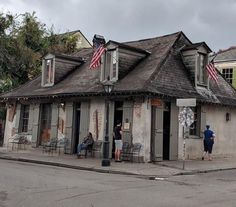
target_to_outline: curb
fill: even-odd
[[[192,175],[199,174],[214,172],[231,170],[235,170],[236,168],[236,167],[222,168],[217,169],[197,170],[188,171],[175,173],[167,176],[165,175],[159,176],[161,175],[145,175],[136,173],[120,171],[119,170],[105,169],[100,168],[88,167],[78,166],[61,163],[57,162],[53,162],[38,160],[22,158],[16,158],[8,156],[0,156],[0,159],[5,160],[17,161],[21,162],[38,164],[52,166],[80,170],[96,172],[102,173],[115,174],[135,176],[139,178],[151,180],[155,180],[158,178],[166,178],[172,176]]]
[[[31,163],[44,165],[53,166],[67,168],[80,170],[91,171],[102,173],[118,174],[125,175],[130,175],[141,176],[145,176],[140,174],[130,172],[126,172],[122,171],[107,169],[101,169],[97,168],[89,167],[76,166],[62,163],[55,162],[51,162],[45,161],[37,160],[22,158],[15,158],[7,156],[0,156],[0,159],[7,160],[18,161],[20,162]]]

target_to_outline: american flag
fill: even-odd
[[[100,66],[101,62],[101,58],[102,54],[106,51],[106,48],[102,45],[104,44],[97,44],[95,48],[95,50],[91,60],[90,67],[88,68],[93,69],[94,69]]]
[[[212,62],[210,62],[210,63],[206,65],[206,67],[209,77],[213,79],[217,84],[218,82],[218,78],[217,73],[216,69],[217,70]]]

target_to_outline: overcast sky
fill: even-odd
[[[225,49],[236,44],[236,0],[0,0],[0,11],[5,12],[9,11],[16,14],[35,11],[38,18],[49,27],[53,24],[57,32],[61,32],[76,30],[81,30],[91,43],[94,33],[99,34],[104,36],[106,40],[125,41],[142,39],[160,36],[172,33],[179,31],[183,31],[186,35],[193,43],[205,41],[211,49],[217,52],[220,49]]]

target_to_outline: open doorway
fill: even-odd
[[[115,101],[114,112],[114,123],[113,130],[119,120],[122,124],[123,112],[123,102],[121,101]],[[113,137],[112,152],[112,158],[115,158],[114,151],[115,153],[115,144],[114,139]]]
[[[170,103],[165,103],[165,107],[163,113],[163,160],[169,160],[170,146]]]
[[[151,127],[151,147],[150,145],[151,151],[151,160],[154,162],[165,160],[169,160],[170,158],[170,107],[170,103],[166,102],[159,106],[152,106]]]
[[[79,137],[80,133],[80,118],[81,114],[80,111],[81,113],[80,107],[80,103],[76,103],[75,106],[75,120],[74,118],[75,122],[75,126],[74,130],[75,128],[74,134],[75,132],[74,136],[74,140],[73,153],[77,153],[77,147],[79,142],[80,136]]]

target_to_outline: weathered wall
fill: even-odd
[[[135,143],[137,142],[142,144],[141,156],[144,156],[144,161],[149,161],[150,159],[150,148],[151,128],[151,106],[149,101],[147,100],[144,101],[136,100],[134,104],[133,119],[133,127],[132,131],[133,137],[133,143]]]
[[[213,149],[213,156],[217,157],[221,157],[236,156],[235,148],[236,148],[235,128],[236,124],[236,109],[225,107],[210,105],[202,106],[206,112],[206,124],[208,124],[212,127],[210,129],[214,131],[216,135],[215,142]],[[203,144],[202,139],[198,138],[192,139],[186,139],[186,158],[193,159],[201,158],[203,151]],[[182,159],[183,151],[183,130],[182,126],[179,126],[179,142],[178,155],[179,159]],[[230,113],[231,117],[229,121],[226,121],[226,112]]]
[[[60,139],[65,138],[65,128],[66,112],[64,107],[65,106],[59,108],[59,113],[58,117],[59,115],[58,124],[58,138]]]
[[[7,108],[6,123],[5,127],[4,140],[4,146],[6,146],[8,142],[8,140],[11,136],[12,137],[13,134],[12,134],[14,130],[16,118],[16,116],[14,116],[14,118],[12,122],[10,121],[9,120],[9,111],[12,109],[8,108]]]
[[[90,106],[90,119],[89,130],[93,135],[94,139],[103,140],[104,138],[104,129],[105,109],[104,99],[94,98],[96,99],[91,99]],[[97,131],[98,129],[98,133]]]

